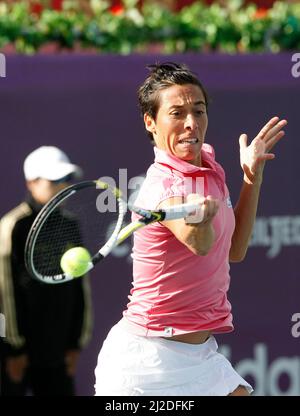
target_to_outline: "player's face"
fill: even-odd
[[[70,184],[66,182],[55,183],[45,179],[40,178],[35,180],[27,182],[27,186],[31,193],[31,194],[35,200],[39,203],[44,205],[45,204],[56,194]]]
[[[155,121],[149,115],[145,115],[145,124],[148,131],[152,132],[157,147],[179,158],[197,166],[201,166],[201,148],[204,141],[208,123],[208,119],[206,109],[205,97],[199,86],[191,84],[184,85],[174,85],[161,91],[159,99],[160,104]]]

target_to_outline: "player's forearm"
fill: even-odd
[[[211,222],[203,224],[185,224],[182,236],[183,236],[183,242],[193,253],[197,255],[204,256],[208,254],[214,242],[215,237],[215,233]]]
[[[234,210],[236,224],[232,239],[229,260],[232,262],[238,262],[243,260],[246,254],[249,244],[256,216],[261,184],[261,180],[257,180],[254,184],[244,179],[238,202]]]

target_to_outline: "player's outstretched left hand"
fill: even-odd
[[[272,117],[269,121],[252,141],[249,146],[247,143],[247,134],[242,134],[239,139],[240,149],[240,163],[244,173],[244,179],[248,182],[253,183],[257,181],[261,181],[265,162],[275,158],[274,154],[269,152],[286,133],[281,129],[288,124],[286,120],[280,120],[279,117]]]

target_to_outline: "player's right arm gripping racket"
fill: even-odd
[[[199,204],[189,203],[171,206],[165,209],[155,210],[149,210],[133,206],[128,206],[129,209],[140,215],[139,219],[129,224],[124,227],[124,218],[127,210],[127,204],[122,198],[121,192],[116,188],[110,187],[106,182],[96,181],[84,181],[68,187],[57,194],[44,206],[36,218],[28,235],[25,248],[25,264],[32,277],[46,283],[55,284],[70,281],[73,277],[63,272],[60,265],[62,255],[68,250],[73,247],[81,246],[86,248],[92,256],[89,266],[89,271],[110,253],[116,245],[120,244],[137,230],[149,224],[165,220],[170,220],[187,217],[199,210]]]

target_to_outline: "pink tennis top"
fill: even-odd
[[[206,256],[195,255],[175,237],[173,233],[161,223],[155,223],[135,232],[133,250],[133,286],[130,292],[127,308],[123,313],[122,323],[134,334],[146,336],[169,336],[186,333],[209,330],[216,333],[233,331],[231,308],[227,295],[230,281],[228,260],[232,234],[235,226],[234,217],[223,168],[216,162],[213,147],[205,143],[202,148],[202,167],[197,167],[155,147],[155,161],[150,167],[135,203],[136,205],[150,209],[156,208],[160,202],[169,198],[180,196],[186,197],[189,193],[196,192],[206,196],[211,195],[220,201],[220,206],[217,214],[213,221],[216,238],[214,245]],[[136,219],[135,213],[132,220]]]

